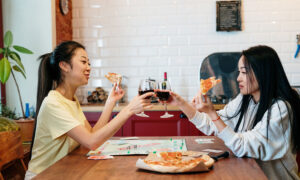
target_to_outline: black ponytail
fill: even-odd
[[[50,63],[50,59],[52,55],[52,53],[48,53],[39,57],[40,61],[41,60],[38,72],[38,84],[37,95],[36,114],[38,115],[40,107],[44,98],[47,96],[48,92],[52,89],[53,85],[53,79],[51,75]]]

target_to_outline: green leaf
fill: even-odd
[[[18,58],[21,62],[21,57],[20,56],[17,52],[13,51],[11,51],[8,47],[7,50],[8,56],[10,56],[10,53],[14,53]]]
[[[19,66],[15,65],[13,67],[14,70],[21,73],[24,77],[26,80],[26,75],[25,74],[21,69]]]
[[[5,34],[4,39],[4,43],[5,47],[10,47],[12,44],[13,40],[13,36],[11,31],[7,31]]]
[[[32,54],[34,53],[30,50],[24,47],[15,45],[12,47],[19,52],[26,54]]]
[[[4,49],[2,48],[0,48],[0,53],[1,55],[4,51]]]
[[[9,77],[11,72],[11,68],[10,63],[6,57],[3,57],[0,61],[0,80],[3,84],[7,82],[5,81],[7,81]]]
[[[25,70],[20,58],[20,56],[15,52],[11,51],[9,54],[9,57],[15,61],[19,66],[20,68],[21,66],[21,68],[25,73]]]

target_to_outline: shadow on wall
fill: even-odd
[[[216,104],[225,104],[233,98],[239,93],[239,89],[237,81],[238,72],[237,69],[238,63],[241,53],[239,52],[223,52],[219,53],[215,53],[211,54],[204,59],[201,65],[200,70],[200,79],[206,79],[210,77],[214,76],[218,79],[222,79],[222,82],[209,91],[207,95],[211,97],[212,102]]]

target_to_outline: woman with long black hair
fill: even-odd
[[[216,112],[209,98],[199,93],[193,100],[191,104],[188,103],[175,93],[171,92],[171,104],[179,106],[189,119],[199,130],[208,135],[213,134],[217,136],[224,141],[225,145],[230,148],[235,155],[239,157],[248,157],[255,158],[258,163],[269,179],[299,179],[296,158],[296,154],[300,148],[300,102],[299,95],[290,85],[279,58],[275,50],[267,46],[256,46],[243,51],[238,64],[239,75],[237,79],[241,93],[233,100],[226,105],[223,110]]]
[[[151,108],[150,100],[144,98],[153,95],[153,93],[147,93],[141,96],[137,96],[110,121],[109,121],[113,108],[118,100],[124,96],[124,92],[119,86],[117,91],[115,83],[107,99],[101,116],[95,126],[91,127],[84,115],[75,94],[77,88],[88,83],[90,72],[90,68],[89,59],[83,45],[73,41],[66,41],[57,46],[53,52],[40,56],[41,61],[39,69],[38,81],[37,108],[37,115],[36,124],[32,144],[32,154],[28,169],[25,179],[30,179],[41,172],[54,163],[68,154],[81,144],[82,145],[92,150],[97,148],[118,131],[129,117],[146,109]]]

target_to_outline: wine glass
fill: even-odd
[[[154,88],[155,89],[157,88],[157,84],[155,80],[149,79],[143,79],[142,81],[141,79],[138,90],[139,95],[140,95],[150,92],[154,92]],[[150,117],[144,113],[144,111],[138,114],[136,114],[137,116],[144,117]],[[147,98],[146,96],[146,99],[150,99],[151,97],[152,96],[148,96]]]
[[[165,114],[159,117],[162,118],[169,118],[175,116],[173,115],[168,113],[167,110],[167,102],[170,96],[170,95],[169,91],[171,90],[170,83],[166,80],[159,82],[158,87],[158,91],[157,89],[156,94],[159,99],[163,104],[165,109]]]

